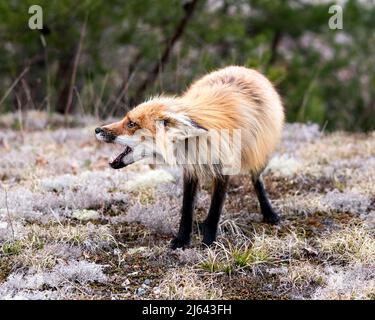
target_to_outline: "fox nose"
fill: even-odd
[[[103,130],[99,127],[98,127],[95,129],[95,133],[98,134],[102,132]]]

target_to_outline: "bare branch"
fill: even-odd
[[[27,67],[24,68],[24,69],[21,73],[8,89],[5,93],[0,101],[0,107],[2,104],[18,83],[25,75],[29,70],[30,69],[28,65]]]
[[[80,38],[78,44],[77,50],[74,59],[71,77],[69,87],[68,96],[65,107],[65,115],[69,114],[70,109],[71,107],[73,96],[73,92],[75,84],[78,65],[82,49],[83,40],[85,35],[86,30],[87,20],[88,17],[86,16],[85,20],[81,28],[80,34]]]
[[[174,33],[170,38],[165,41],[165,48],[160,60],[156,63],[146,79],[144,80],[136,91],[135,96],[135,100],[138,101],[141,97],[144,90],[148,87],[154,83],[157,77],[165,65],[168,61],[175,44],[180,38],[183,34],[186,28],[187,24],[191,18],[195,10],[197,3],[201,0],[192,0],[184,5],[185,14],[177,26]]]

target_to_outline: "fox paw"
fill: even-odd
[[[179,248],[184,248],[190,245],[190,239],[183,238],[177,237],[173,239],[170,244],[171,249],[175,250]]]
[[[263,216],[263,222],[274,225],[278,224],[280,221],[280,217],[277,213],[273,212]]]
[[[209,246],[211,246],[216,239],[216,236],[214,235],[205,235],[203,239],[202,243],[204,247]]]

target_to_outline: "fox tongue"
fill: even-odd
[[[126,166],[123,161],[123,159],[130,151],[131,153],[131,148],[127,146],[124,151],[117,156],[114,160],[109,163],[110,166],[114,169],[118,169],[122,168]]]
[[[125,155],[125,152],[124,152],[119,155],[112,161],[108,164],[114,169],[119,169],[125,167],[125,165],[122,160]]]

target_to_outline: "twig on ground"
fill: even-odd
[[[14,243],[15,239],[15,235],[13,223],[12,218],[10,214],[8,203],[8,195],[6,187],[2,187],[4,188],[5,196],[5,203],[7,215],[9,221],[9,225],[11,230],[12,240]]]

